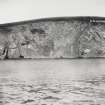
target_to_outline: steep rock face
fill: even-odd
[[[3,59],[22,58],[69,58],[88,57],[104,57],[105,55],[105,26],[104,22],[91,22],[89,19],[85,20],[79,20],[77,17],[77,19],[59,20],[59,19],[55,21],[54,20],[40,21],[33,21],[24,23],[16,24],[1,25],[0,28],[0,58]]]
[[[97,24],[93,25],[95,24],[90,24],[89,26],[83,33],[80,37],[79,40],[80,44],[79,42],[79,56],[84,57],[105,57],[105,25],[99,24]]]

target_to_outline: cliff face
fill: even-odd
[[[82,20],[75,19],[61,20],[57,19],[59,20],[53,21],[55,20],[41,21],[36,21],[28,22],[20,24],[6,25],[1,25],[0,28],[0,57],[1,59],[18,58],[69,58],[88,57],[104,57],[105,55],[105,26],[104,22],[93,22]]]

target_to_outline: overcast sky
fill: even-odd
[[[49,17],[72,16],[105,16],[105,0],[0,0],[0,23],[4,23],[11,22],[27,20],[41,18],[45,17]]]

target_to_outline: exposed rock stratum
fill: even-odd
[[[66,18],[51,18],[35,20],[22,22],[13,23],[3,24],[0,25],[0,59],[4,59],[23,58],[82,58],[105,57],[105,18],[99,17],[70,17]]]

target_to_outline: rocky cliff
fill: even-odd
[[[0,25],[0,59],[4,59],[23,58],[80,58],[99,57],[105,57],[105,20],[104,18],[90,17],[73,17],[71,18],[61,18],[43,19],[35,20],[24,22],[15,23],[5,24]]]

